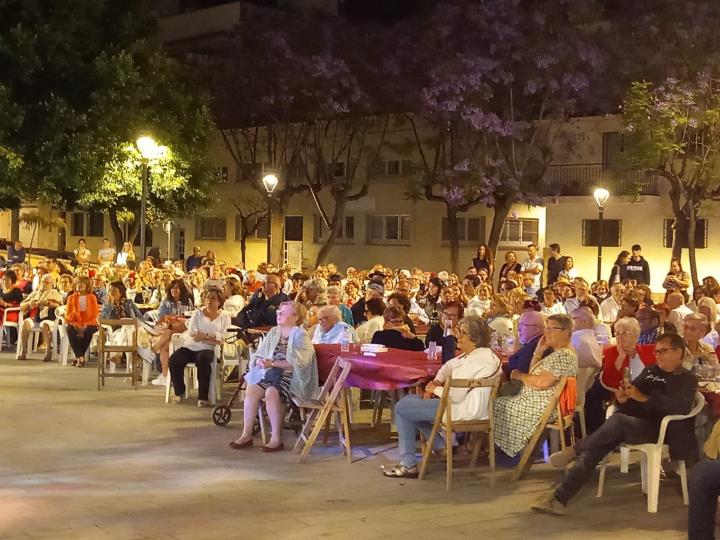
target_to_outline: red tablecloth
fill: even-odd
[[[720,418],[720,394],[713,392],[701,392],[705,398],[706,402],[712,413],[716,418]]]
[[[341,354],[339,345],[314,345],[317,355],[319,378],[324,381],[339,355],[353,363],[345,386],[374,390],[391,390],[408,387],[430,380],[439,369],[441,365],[440,360],[430,361],[424,352],[418,352],[390,349],[384,353],[379,353],[375,356],[365,356],[357,350]]]

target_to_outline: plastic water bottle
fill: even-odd
[[[340,348],[341,352],[349,352],[350,334],[349,328],[345,327],[342,333],[340,340]]]
[[[435,341],[429,341],[428,346],[427,355],[428,359],[434,361],[436,357],[437,351],[437,345]]]
[[[515,340],[514,336],[510,333],[503,334],[502,342],[502,346],[501,350],[504,355],[511,355],[515,350]]]

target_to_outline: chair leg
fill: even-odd
[[[450,426],[448,426],[445,433],[446,439],[446,488],[449,492],[452,486],[453,472],[453,452],[452,454],[453,447],[452,443],[453,439],[453,432]],[[432,448],[432,441],[433,440],[429,441],[430,448]]]
[[[495,481],[496,465],[496,461],[494,439],[494,430],[490,430],[488,433],[488,455],[490,470],[490,482],[491,488],[494,487]]]
[[[660,471],[661,467],[661,453],[657,452],[650,452],[647,458],[648,507],[648,512],[653,513],[657,513],[657,510],[659,495]]]
[[[641,452],[641,488],[644,494],[648,494],[648,459],[647,455],[643,452]]]
[[[684,505],[687,506],[689,505],[689,500],[687,480],[687,476],[686,465],[684,460],[680,460],[678,463],[678,470],[681,481],[681,485]]]
[[[621,447],[620,452],[620,469],[621,473],[628,473],[629,467],[629,451],[626,447]]]
[[[587,436],[586,421],[584,412],[584,408],[582,408],[579,412],[579,417],[581,436],[583,439]]]
[[[332,404],[331,403],[327,403],[320,412],[312,431],[301,453],[298,458],[298,462],[302,462],[311,450],[324,425],[325,425],[326,419],[329,416]]]
[[[307,443],[308,436],[314,426],[314,423],[318,414],[320,413],[319,409],[311,409],[309,413],[306,417],[300,433],[292,452],[296,452],[300,451],[302,445]]]
[[[596,497],[599,498],[603,497],[605,479],[607,462],[607,457],[604,457],[600,464],[600,469],[598,483],[598,488]]]
[[[344,437],[344,445],[347,458],[349,464],[352,464],[351,426],[350,411],[351,413],[351,398],[350,393],[347,389],[343,389],[340,396],[341,402],[341,419]]]
[[[423,451],[423,457],[420,468],[419,473],[419,478],[420,480],[424,479],[429,458],[432,451],[433,446],[433,442],[438,433],[440,426],[435,424],[432,429],[426,445]]]
[[[331,419],[331,415],[329,414],[328,414],[325,420],[324,427],[323,440],[323,444],[326,445],[328,444]]]

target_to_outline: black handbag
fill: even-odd
[[[263,378],[263,383],[273,384],[278,383],[282,380],[284,369],[278,367],[274,367],[268,369]]]

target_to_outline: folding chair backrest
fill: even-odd
[[[455,379],[448,377],[443,386],[443,394],[440,406],[438,410],[441,415],[444,411],[446,422],[452,422],[451,409],[451,403],[448,397],[451,388],[465,388],[469,391],[479,388],[491,388],[491,394],[488,403],[488,419],[492,421],[493,408],[492,403],[496,396],[501,382],[501,376],[495,376],[490,378],[474,379]]]
[[[352,366],[351,362],[340,357],[337,358],[321,389],[318,399],[321,402],[331,401],[335,402],[346,380]]]
[[[102,319],[98,318],[99,334],[99,343],[105,344],[105,327],[129,326],[133,327],[132,338],[132,343],[127,344],[137,348],[138,336],[138,324],[136,320],[132,318],[118,319]]]

